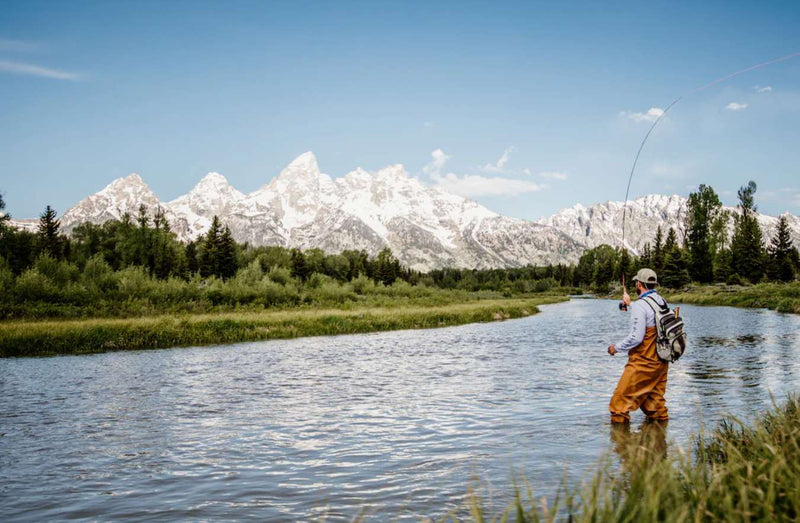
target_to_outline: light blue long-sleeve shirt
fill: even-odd
[[[649,304],[645,303],[642,297],[651,295],[658,304],[666,304],[665,300],[654,291],[649,291],[640,298],[631,304],[629,308],[631,315],[631,328],[629,334],[621,341],[615,344],[616,351],[621,352],[627,352],[641,344],[644,338],[647,327],[655,327],[655,313]]]

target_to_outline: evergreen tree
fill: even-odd
[[[630,270],[631,272],[632,260],[626,248],[622,248],[619,256],[618,269],[616,273],[620,275],[620,279],[624,276],[626,283],[631,281],[631,277]]]
[[[751,181],[747,185],[740,188],[738,192],[740,214],[734,218],[735,227],[731,245],[731,262],[733,271],[740,276],[746,278],[755,284],[763,277],[763,263],[764,253],[762,243],[762,233],[756,217],[757,208],[754,201],[754,195],[758,187],[755,182]]]
[[[292,276],[298,278],[302,281],[306,280],[310,274],[310,271],[304,253],[298,249],[292,249],[291,254],[291,268]]]
[[[769,263],[767,269],[767,274],[770,279],[784,282],[793,281],[795,276],[796,267],[793,262],[793,247],[788,222],[785,215],[779,217],[777,230],[768,249],[769,257]]]
[[[59,234],[60,224],[60,220],[58,220],[56,211],[48,205],[45,210],[41,215],[38,227],[39,251],[57,259],[61,258],[63,254],[63,244],[62,239]]]
[[[238,256],[236,244],[232,237],[229,227],[226,225],[223,231],[219,238],[219,242],[217,251],[216,270],[216,275],[223,279],[227,279],[234,276],[238,269]]]
[[[191,241],[186,244],[185,249],[186,270],[191,276],[199,271],[197,242]]]
[[[392,285],[397,278],[399,270],[399,261],[394,257],[389,247],[384,247],[378,254],[375,261],[375,279],[387,285]]]
[[[686,248],[688,252],[689,268],[689,273],[692,279],[702,283],[707,283],[713,281],[713,256],[711,240],[711,226],[717,218],[722,206],[718,196],[712,188],[701,184],[697,192],[691,193],[688,200],[688,212],[686,220],[687,236]]]
[[[202,242],[201,248],[198,257],[198,264],[201,277],[206,278],[217,274],[217,264],[221,232],[221,226],[218,217],[214,214],[212,223]]]
[[[657,229],[657,230],[652,249],[652,269],[658,273],[663,269],[664,261],[663,232],[660,224]]]
[[[682,288],[691,281],[688,269],[688,265],[687,257],[682,250],[677,246],[665,252],[665,262],[660,279],[663,286],[670,288]]]
[[[641,255],[639,258],[639,262],[638,264],[640,268],[652,268],[653,265],[652,260],[652,253],[650,243],[648,242],[643,246]]]

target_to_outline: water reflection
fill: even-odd
[[[413,331],[170,350],[0,361],[0,511],[6,518],[35,521],[70,518],[295,521],[325,515],[327,521],[349,520],[365,506],[374,521],[393,519],[416,521],[418,515],[437,516],[459,505],[474,477],[490,487],[498,507],[507,502],[514,471],[524,475],[542,492],[552,492],[565,477],[574,482],[605,453],[618,447],[609,437],[607,405],[625,361],[605,354],[607,344],[623,336],[629,316],[618,312],[614,301],[576,300],[570,303],[545,307],[540,315],[520,320],[429,331]],[[613,437],[682,444],[703,423],[710,427],[726,413],[749,417],[800,384],[800,317],[768,312],[683,306],[690,335],[690,350],[671,370],[666,398],[672,419],[659,440],[636,412],[630,432]]]

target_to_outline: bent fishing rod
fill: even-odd
[[[771,65],[792,59],[800,56],[800,51],[794,53],[759,63],[731,73],[716,79],[710,82],[697,87],[683,94],[672,101],[656,118],[644,136],[635,155],[628,179],[623,207],[622,230],[622,240],[621,245],[623,249],[628,249],[625,239],[626,231],[626,220],[629,194],[631,185],[639,158],[649,137],[653,131],[673,107],[686,97],[697,93],[735,77],[745,73]],[[623,293],[626,293],[624,274],[622,274],[622,281]],[[621,303],[620,310],[626,310]]]

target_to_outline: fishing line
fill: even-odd
[[[795,53],[763,62],[734,72],[714,80],[708,83],[695,88],[680,96],[667,106],[659,116],[655,119],[645,135],[636,153],[630,173],[627,185],[623,209],[622,230],[622,249],[627,248],[625,241],[625,231],[627,208],[628,200],[631,184],[640,155],[650,135],[671,108],[687,96],[691,95],[704,90],[742,74],[800,56],[800,51]]]

